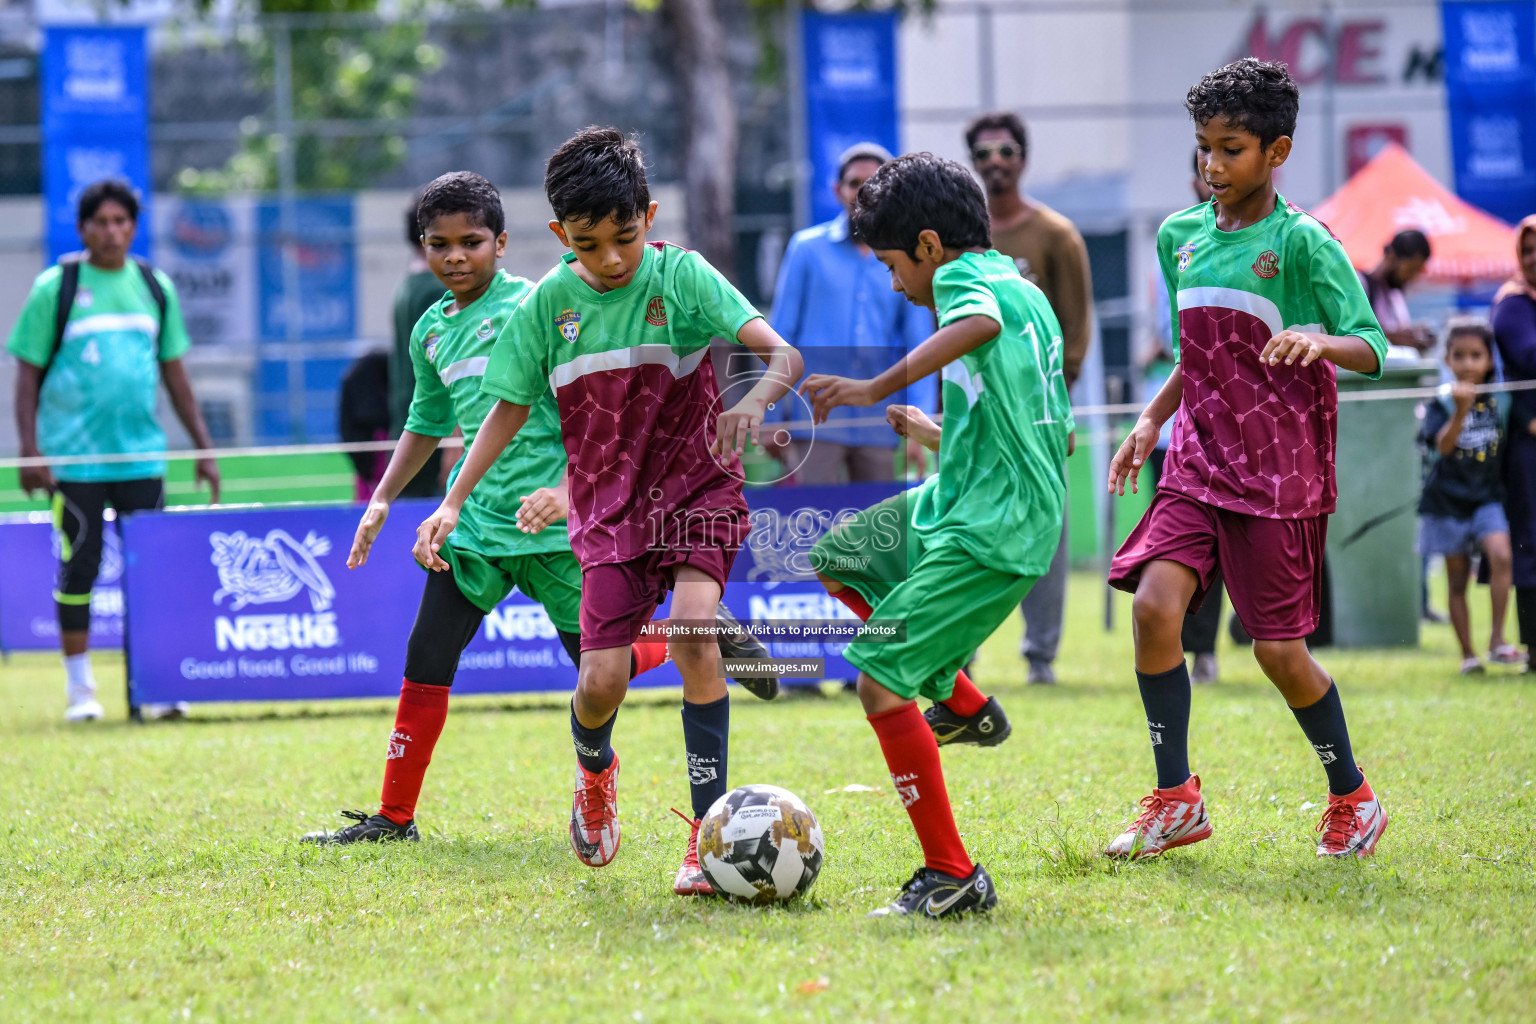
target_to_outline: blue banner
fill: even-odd
[[[147,259],[151,250],[150,181],[148,134],[149,110],[145,29],[140,26],[57,26],[44,29],[41,108],[47,251],[47,263],[81,248],[75,219],[79,194],[89,184],[109,177],[126,180],[139,191],[141,206],[133,252]]]
[[[1445,46],[1444,64],[1456,190],[1462,198],[1512,223],[1536,210],[1536,0],[1453,0],[1441,3]]]
[[[0,652],[59,649],[58,617],[52,591],[58,564],[58,540],[47,513],[20,513],[0,518],[0,564],[7,568],[0,576]],[[124,597],[121,585],[123,562],[118,532],[113,520],[108,519],[103,538],[103,550],[99,573],[92,593],[90,643],[95,650],[122,646]]]
[[[808,151],[812,167],[810,194],[812,217],[818,223],[831,220],[842,212],[833,191],[838,176],[837,157],[848,147],[861,142],[876,142],[894,153],[900,153],[896,72],[896,13],[892,11],[866,13],[828,14],[806,11],[801,15]]]
[[[305,340],[352,340],[356,335],[356,295],[354,209],[351,197],[300,198],[294,201],[298,235],[294,248],[302,294],[297,304],[301,317],[298,335]],[[257,210],[259,323],[261,340],[269,342],[289,341],[281,240],[281,203],[269,199],[261,203]]]
[[[417,524],[436,507],[432,502],[397,502],[366,566],[349,572],[344,565],[361,509],[343,506],[141,513],[126,520],[124,530],[125,590],[129,615],[129,674],[136,702],[278,700],[392,696],[399,693],[405,650],[425,576],[409,554]],[[895,484],[752,490],[753,533],[734,564],[724,598],[741,620],[847,620],[853,614],[823,592],[805,557],[814,541],[845,512],[866,507],[902,489]],[[543,609],[516,593],[489,615],[460,660],[455,690],[462,693],[565,691],[574,686],[575,671]],[[857,672],[841,657],[844,644],[800,639],[770,642],[774,657],[825,657],[828,678],[852,678]],[[636,680],[635,685],[680,685],[678,673],[669,663]]]

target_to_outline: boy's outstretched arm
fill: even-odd
[[[1337,336],[1314,332],[1302,332],[1288,329],[1280,332],[1270,339],[1261,353],[1260,361],[1271,366],[1282,364],[1307,367],[1320,358],[1333,363],[1341,368],[1372,376],[1380,369],[1380,361],[1374,348],[1362,338],[1354,335]]]
[[[803,359],[798,351],[782,339],[762,317],[756,317],[741,328],[736,339],[766,363],[766,371],[744,397],[734,406],[720,415],[717,424],[717,437],[710,449],[711,454],[718,455],[731,450],[741,454],[749,437],[754,445],[759,443],[760,427],[768,407],[790,391],[803,372]]]
[[[1177,411],[1182,400],[1182,365],[1177,365],[1166,382],[1145,408],[1127,439],[1123,442],[1110,464],[1108,484],[1109,493],[1124,496],[1126,483],[1128,479],[1133,493],[1137,493],[1137,478],[1146,458],[1155,447],[1163,424]]]
[[[1001,325],[989,316],[971,315],[957,320],[941,328],[897,363],[871,380],[857,380],[829,375],[812,374],[801,384],[800,391],[811,398],[815,423],[824,423],[831,408],[843,405],[868,406],[880,401],[910,384],[938,371],[948,364],[995,338],[1001,332]]]
[[[367,506],[359,523],[347,561],[348,569],[354,569],[366,563],[371,548],[387,519],[390,505],[407,483],[419,472],[439,443],[440,438],[405,430],[402,434],[391,456],[389,463]]]
[[[457,524],[462,505],[474,488],[526,423],[529,415],[530,406],[498,400],[487,415],[465,457],[464,464],[452,487],[436,511],[418,526],[413,553],[419,563],[429,569],[441,571],[451,568],[437,553]]]

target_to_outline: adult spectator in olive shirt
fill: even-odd
[[[394,299],[393,346],[390,352],[388,373],[390,437],[399,437],[405,424],[414,390],[414,373],[409,351],[410,338],[417,321],[444,293],[444,288],[428,267],[422,247],[422,235],[417,214],[419,192],[411,201],[406,213],[406,237],[413,253],[408,275],[397,288]],[[401,491],[401,497],[432,497],[442,495],[442,452],[440,448],[433,452],[424,466]]]
[[[1062,367],[1069,390],[1074,384],[1090,342],[1092,290],[1086,247],[1079,232],[1066,217],[1022,193],[1020,186],[1028,154],[1028,139],[1023,121],[1011,112],[993,112],[974,119],[966,130],[966,142],[975,170],[985,186],[994,249],[1012,258],[1023,276],[1041,288],[1060,322],[1063,334]],[[1068,545],[1065,518],[1060,542],[1048,573],[1040,578],[1020,606],[1025,622],[1021,653],[1029,662],[1029,683],[1055,683],[1054,664],[1061,634],[1066,591]]]

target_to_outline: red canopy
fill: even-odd
[[[1517,271],[1515,230],[1504,222],[1465,202],[1423,170],[1401,146],[1389,144],[1335,193],[1311,212],[1341,240],[1354,266],[1363,271],[1373,269],[1381,259],[1383,248],[1398,231],[1415,227],[1429,238],[1432,251],[1425,277],[1445,281],[1510,278]]]

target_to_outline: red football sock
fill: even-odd
[[[968,878],[974,867],[961,840],[952,814],[940,762],[938,745],[926,721],[913,701],[901,707],[867,717],[875,731],[895,785],[919,838],[928,867],[958,878]]]
[[[836,592],[831,595],[855,613],[861,621],[868,621],[872,615],[873,609],[862,595],[852,587],[845,586],[842,590]]]
[[[447,715],[450,687],[419,684],[404,680],[402,686],[394,730],[391,735],[387,754],[380,813],[394,823],[402,826],[412,820],[424,776]]]
[[[975,685],[963,669],[957,673],[954,689],[951,697],[941,702],[952,711],[961,716],[968,717],[978,713],[985,705],[988,699]]]
[[[632,656],[634,664],[634,671],[632,677],[638,676],[667,662],[670,658],[668,644],[666,639],[654,641],[638,641],[632,644]]]
[[[951,697],[942,702],[956,714],[966,717],[976,714],[987,703],[987,697],[979,691],[963,669],[957,673],[955,687]],[[871,617],[873,609],[859,592],[850,587],[846,587],[832,595],[866,622]]]

